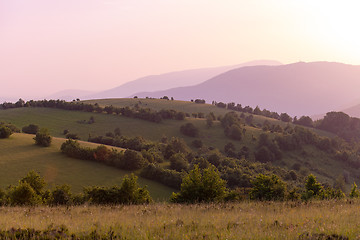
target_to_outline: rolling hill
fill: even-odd
[[[79,112],[48,108],[32,107],[20,108],[1,110],[0,121],[7,122],[11,122],[20,128],[31,123],[37,124],[41,127],[45,127],[49,129],[52,135],[58,137],[64,137],[63,130],[66,129],[73,133],[77,133],[82,139],[87,140],[89,134],[93,136],[99,135],[103,135],[108,132],[112,132],[115,128],[120,127],[122,135],[131,137],[140,136],[153,141],[159,141],[162,136],[183,138],[190,147],[194,139],[200,140],[208,147],[214,147],[223,151],[225,145],[230,142],[234,145],[236,152],[245,147],[249,148],[250,154],[247,159],[251,162],[255,162],[254,153],[257,149],[257,144],[260,134],[264,133],[261,127],[256,126],[263,124],[266,119],[270,124],[279,125],[284,128],[289,124],[287,123],[257,115],[253,115],[253,122],[254,126],[244,125],[245,133],[240,141],[231,140],[224,135],[224,130],[219,121],[214,121],[214,126],[210,128],[206,127],[206,120],[192,117],[182,121],[174,120],[165,120],[160,123],[156,123],[112,114]],[[282,159],[271,163],[272,165],[291,170],[295,164],[302,166],[299,173],[301,175],[307,174],[311,172],[316,174],[321,181],[332,185],[336,178],[345,172],[350,178],[350,183],[359,180],[360,170],[335,159],[333,154],[321,151],[316,146],[308,145],[304,145],[303,149],[291,151],[284,151]],[[191,102],[163,100],[157,99],[105,99],[89,101],[104,106],[109,104],[115,106],[133,106],[148,107],[156,109],[172,109],[181,110],[189,113],[196,112],[202,112],[204,113],[213,112],[218,116],[231,111],[207,104],[198,104]],[[179,131],[181,125],[186,123],[192,123],[200,130],[200,135],[196,138],[185,136]],[[80,124],[78,120],[88,120],[91,116],[95,119],[95,124]],[[323,136],[334,136],[333,134],[313,129],[311,130]],[[270,137],[274,138],[280,134],[267,131]],[[168,166],[168,162],[163,166]],[[88,162],[84,164],[93,164]]]
[[[175,88],[163,91],[136,93],[137,97],[153,97],[158,98],[164,96],[172,97],[177,100],[204,99],[208,102],[214,101],[233,102],[254,107],[257,105],[261,108],[271,109],[272,111],[285,112],[294,116],[308,115],[312,115],[331,111],[352,102],[358,98],[358,90],[360,87],[360,66],[356,66],[329,62],[316,62],[308,63],[300,62],[292,64],[276,66],[254,66],[238,68],[219,75],[198,85],[185,87]]]
[[[88,95],[82,98],[86,99],[117,98],[127,97],[135,93],[145,91],[157,91],[172,88],[193,85],[198,84],[207,80],[217,75],[233,69],[245,66],[264,65],[281,65],[281,63],[276,61],[268,60],[260,60],[243,63],[236,65],[217,67],[209,68],[205,68],[186,70],[166,73],[164,74],[147,76],[125,83],[118,87],[97,93]]]
[[[14,133],[9,139],[0,139],[0,188],[4,188],[11,184],[15,185],[17,181],[26,175],[28,171],[33,170],[37,171],[43,176],[50,187],[59,184],[70,184],[73,192],[81,192],[84,186],[91,186],[95,185],[104,186],[111,186],[115,184],[120,184],[122,179],[125,174],[130,174],[131,172],[118,169],[104,165],[100,163],[81,160],[70,158],[60,152],[60,146],[66,139],[54,138],[51,146],[47,148],[36,146],[33,140],[34,135]],[[154,199],[164,200],[168,198],[174,190],[161,184],[139,177],[138,182],[143,186],[147,185]],[[97,144],[81,142],[82,145],[94,147],[98,146]]]

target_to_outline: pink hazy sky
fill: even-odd
[[[336,1],[310,0],[306,1],[272,0],[110,0],[0,0],[0,68],[1,96],[44,96],[44,91],[50,94],[65,89],[105,90],[142,76],[192,68],[230,65],[258,59],[271,59],[286,63],[301,61],[334,61],[360,65],[360,35],[357,27],[360,21],[358,11],[360,4],[356,1]]]

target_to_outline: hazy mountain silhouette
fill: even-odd
[[[117,98],[126,97],[137,92],[148,91],[156,91],[163,90],[171,88],[194,85],[198,84],[207,80],[217,75],[236,68],[244,66],[265,65],[281,65],[281,63],[277,61],[267,60],[258,60],[244,63],[236,65],[208,68],[195,69],[180,71],[166,73],[164,74],[147,76],[128,82],[118,87],[90,95],[85,98],[91,99],[98,98]]]
[[[330,62],[314,62],[308,63],[300,62],[292,64],[276,66],[258,66],[244,67],[228,71],[198,85],[171,89],[163,91],[136,93],[138,97],[157,97],[168,96],[178,100],[187,100],[199,98],[204,99],[208,102],[214,101],[231,102],[240,103],[243,105],[257,106],[279,112],[286,112],[294,116],[307,115],[312,115],[333,110],[345,105],[350,102],[358,99],[360,86],[360,66],[356,66]]]
[[[84,97],[94,93],[93,91],[89,91],[74,89],[66,89],[68,90],[63,90],[52,94],[46,97],[45,99],[59,99],[69,101],[71,101],[78,98],[82,99]]]

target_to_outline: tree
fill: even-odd
[[[306,200],[319,195],[323,189],[323,188],[320,183],[317,182],[316,177],[312,174],[310,174],[307,178],[305,184],[305,192],[302,198]]]
[[[180,153],[176,153],[171,156],[169,160],[170,160],[170,169],[172,169],[181,172],[183,170],[187,171],[186,170],[188,169],[188,165],[189,165],[184,155]]]
[[[359,198],[359,189],[358,191],[357,186],[354,181],[351,191],[349,195],[351,199],[352,198]]]
[[[52,139],[52,138],[49,133],[48,129],[44,128],[43,128],[38,131],[40,132],[37,132],[35,138],[34,138],[36,146],[37,145],[43,146],[45,147],[49,147],[51,145]]]
[[[20,183],[28,183],[35,192],[36,194],[41,195],[46,184],[44,178],[39,175],[41,174],[39,174],[33,170],[30,170],[27,175],[20,180]]]
[[[31,125],[25,126],[22,128],[22,132],[30,134],[36,134],[39,130],[39,126],[33,124],[29,124]]]
[[[25,182],[20,182],[17,186],[10,189],[9,196],[10,204],[13,205],[35,205],[41,202],[41,199],[39,195],[38,196],[32,187],[31,187],[29,183]]]
[[[115,136],[121,136],[121,132],[120,128],[116,128],[114,131]]]
[[[268,176],[261,174],[259,174],[256,178],[255,180],[251,181],[251,182],[253,186],[250,193],[250,198],[256,200],[263,200],[267,201],[276,200],[284,200],[286,191],[286,184],[277,176],[276,175]]]
[[[226,195],[227,192],[225,180],[221,179],[218,171],[215,166],[211,165],[210,167],[205,169],[201,172],[198,165],[195,165],[193,170],[188,173],[183,179],[179,193],[173,193],[170,200],[173,202],[184,202],[188,203],[207,202],[211,202],[222,201]]]
[[[54,190],[51,191],[50,195],[50,199],[48,203],[52,205],[65,205],[71,203],[71,195],[70,186],[65,184],[66,185],[56,186]]]
[[[292,118],[286,113],[281,113],[280,116],[280,120],[284,122],[291,122],[292,120]]]
[[[275,155],[270,151],[268,147],[264,146],[261,146],[255,153],[255,159],[260,162],[271,162],[275,160]]]
[[[141,204],[148,203],[152,202],[152,198],[150,196],[149,191],[145,188],[147,187],[141,188],[137,182],[138,177],[133,174],[131,174],[129,178],[126,174],[123,179],[120,190],[122,200],[121,203],[126,204]]]
[[[227,136],[234,140],[236,140],[240,141],[242,138],[242,129],[238,126],[240,125],[234,124],[228,129],[227,134]]]
[[[213,118],[209,116],[211,115],[207,115],[206,120],[206,125],[209,129],[210,128],[213,126],[213,121],[215,120],[211,119]]]
[[[198,128],[196,128],[194,124],[190,123],[186,123],[186,124],[181,126],[180,128],[180,132],[185,135],[188,136],[193,137],[197,137],[199,135],[199,131]]]
[[[0,138],[9,138],[12,133],[11,129],[5,126],[0,126]]]
[[[124,168],[130,170],[134,170],[142,168],[142,167],[144,164],[144,159],[141,154],[133,150],[127,149],[124,153]]]

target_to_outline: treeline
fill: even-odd
[[[326,116],[322,119],[317,121],[317,128],[320,129],[331,132],[335,134],[349,142],[356,142],[360,140],[360,120],[359,118],[351,117],[348,115],[342,112],[330,112],[326,114]]]
[[[258,173],[269,174],[276,174],[296,184],[298,180],[298,175],[293,170],[289,171],[263,163],[251,162],[244,159],[225,156],[217,149],[205,151],[201,153],[193,153],[182,139],[174,138],[168,139],[162,139],[162,142],[147,142],[141,137],[130,138],[119,136],[109,137],[109,133],[107,137],[96,137],[98,143],[106,144],[110,138],[113,143],[122,142],[132,149],[128,149],[123,152],[121,151],[111,150],[104,146],[100,146],[96,148],[81,147],[79,143],[73,140],[67,140],[61,147],[62,152],[71,157],[92,161],[96,161],[119,168],[129,170],[141,169],[140,174],[142,177],[159,182],[179,190],[182,177],[197,164],[202,170],[213,164],[219,171],[222,178],[228,182],[228,187],[233,188],[246,188],[250,186],[250,182]],[[160,164],[165,161],[169,161],[171,165],[167,168]],[[242,149],[241,154],[249,154],[248,150]],[[125,146],[125,145],[113,145],[116,146]]]
[[[291,122],[295,124],[302,125],[308,127],[313,127],[313,120],[308,116],[301,116],[299,119],[296,117],[293,118],[286,113],[281,113],[281,114],[264,109],[262,110],[257,106],[253,108],[249,106],[242,107],[242,105],[240,104],[235,104],[234,102],[228,103],[219,102],[213,101],[212,104],[220,108],[223,108],[239,112],[247,113],[251,114],[258,115],[283,121],[284,122]]]
[[[164,161],[164,154],[167,156],[168,151],[180,151],[179,147],[173,147],[172,144],[177,144],[177,139],[172,140],[170,144],[162,147],[164,153],[157,149],[155,145],[149,148],[149,145],[143,148],[141,148],[144,144],[138,145],[139,141],[135,144],[136,148],[140,148],[140,151],[129,149],[122,151],[118,151],[114,149],[110,149],[103,145],[99,146],[96,148],[82,147],[77,141],[69,139],[61,145],[61,151],[68,156],[79,159],[91,161],[95,161],[126,170],[136,170],[141,169],[141,176],[162,183],[167,186],[179,189],[183,172],[178,172],[172,169],[165,169],[158,164]],[[142,138],[134,138],[135,141]]]
[[[146,187],[142,188],[138,185],[136,176],[134,175],[124,177],[120,186],[116,185],[111,187],[98,187],[100,186],[85,187],[82,193],[78,194],[73,194],[69,185],[58,185],[51,189],[46,189],[46,183],[43,177],[34,171],[30,171],[27,175],[20,180],[16,186],[9,186],[5,191],[0,189],[0,205],[16,206],[20,205],[47,205],[51,206],[64,205],[79,205],[87,203],[91,204],[102,205],[129,204],[143,204],[153,202]]]
[[[137,104],[134,108],[126,107],[118,107],[110,106],[100,107],[97,103],[93,104],[84,103],[79,101],[67,102],[63,100],[41,100],[37,101],[31,100],[26,102],[21,99],[15,103],[5,102],[0,105],[0,109],[6,109],[28,107],[41,107],[61,109],[75,111],[93,112],[119,115],[131,118],[136,118],[152,122],[159,123],[166,119],[183,120],[185,119],[186,115],[184,112],[173,110],[164,110],[156,111],[149,108],[140,108]]]

